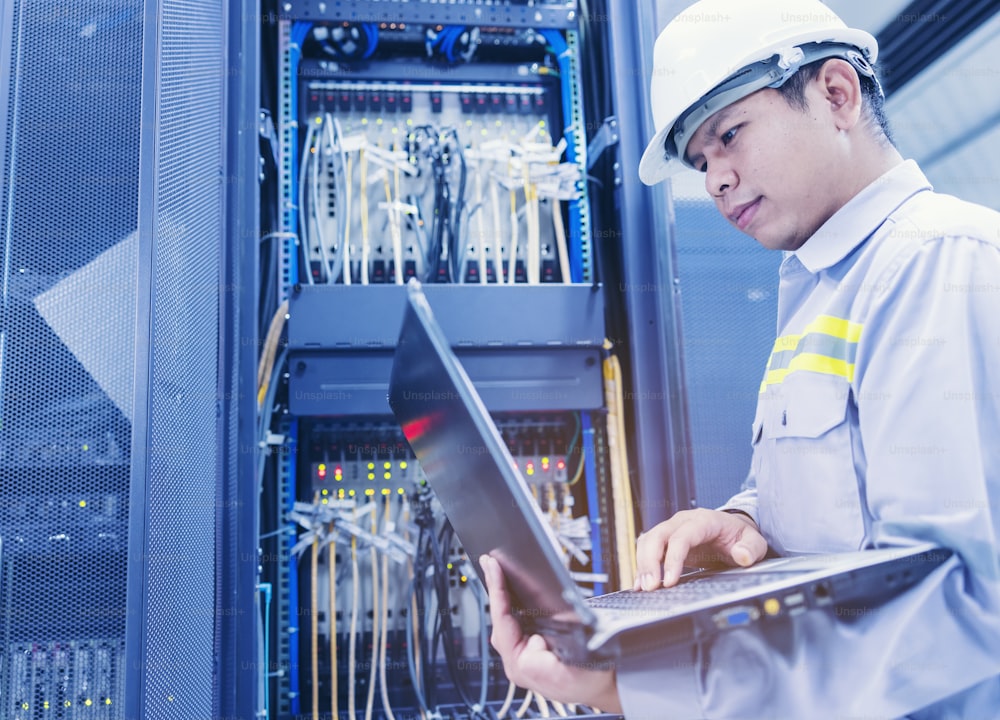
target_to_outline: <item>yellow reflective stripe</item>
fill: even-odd
[[[810,333],[820,333],[853,342],[858,342],[863,328],[863,324],[855,323],[845,319],[826,315],[821,315],[808,324],[801,334],[791,334],[778,337],[775,341],[772,352],[780,352],[795,349],[802,338]]]
[[[844,360],[816,354],[804,353],[793,358],[786,372],[792,372],[798,370],[803,370],[842,377],[849,382],[853,381],[855,365]]]
[[[785,335],[777,338],[772,349],[772,353],[776,353],[794,349],[803,335]]]
[[[855,365],[844,360],[816,354],[804,353],[793,358],[788,367],[769,371],[760,386],[760,393],[765,392],[767,386],[781,384],[789,373],[797,371],[808,371],[842,377],[849,382],[853,381]]]
[[[763,393],[769,385],[781,384],[788,373],[798,370],[803,370],[843,377],[849,382],[853,381],[854,371],[854,364],[844,359],[813,353],[805,353],[795,354],[784,368],[771,369],[774,354],[796,350],[803,338],[812,335],[825,335],[844,340],[849,343],[858,343],[863,329],[863,324],[828,315],[820,315],[807,325],[801,334],[791,334],[778,337],[775,341],[766,369],[765,377],[760,386],[760,392]]]
[[[858,342],[863,328],[862,324],[852,322],[845,319],[826,315],[821,315],[808,325],[804,334],[812,332],[817,332],[829,335],[846,340],[849,342]]]

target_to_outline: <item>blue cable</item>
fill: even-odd
[[[363,23],[362,27],[367,39],[367,49],[361,59],[367,59],[371,57],[375,51],[379,40],[379,33],[377,25],[374,23]]]
[[[568,45],[560,32],[553,29],[544,29],[539,31],[551,48],[559,65],[561,89],[561,97],[564,127],[563,132],[567,142],[567,161],[573,163],[577,162],[574,134],[571,129],[572,107],[571,97],[573,88]],[[577,242],[569,242],[570,281],[576,283],[583,281],[583,272],[580,242],[583,243],[579,201],[575,199],[569,202],[570,240],[577,239]]]
[[[591,424],[591,418],[589,413],[581,412],[582,429],[582,448],[584,455],[587,498],[589,514],[593,516],[599,512],[600,506],[597,487],[597,478],[593,428]],[[591,560],[592,570],[595,574],[603,572],[602,540],[599,523],[591,522]],[[594,582],[594,593],[599,595],[604,593],[604,583]]]
[[[441,32],[445,37],[442,41],[442,49],[446,57],[449,62],[455,62],[454,53],[454,44],[464,31],[464,26],[448,26]]]

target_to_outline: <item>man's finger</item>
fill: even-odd
[[[502,658],[513,651],[525,640],[519,622],[511,613],[511,603],[501,567],[495,559],[487,555],[483,555],[479,559],[489,596],[490,612],[492,627],[491,642]]]
[[[730,554],[734,562],[741,567],[747,567],[762,559],[767,554],[767,540],[756,530],[749,527],[741,535],[740,539],[730,548]]]
[[[719,528],[715,523],[707,522],[702,517],[701,521],[686,522],[677,529],[670,538],[665,554],[663,564],[664,577],[662,583],[665,588],[676,584],[680,577],[685,562],[692,548],[696,547],[716,539],[719,533]]]
[[[684,521],[683,513],[678,513],[669,519],[658,524],[640,536],[637,541],[636,560],[637,565],[634,589],[649,589],[660,586],[662,578],[663,560],[667,545],[671,536]]]

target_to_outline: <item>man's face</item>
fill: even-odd
[[[722,214],[736,227],[770,249],[796,250],[844,203],[830,179],[844,172],[837,165],[837,134],[814,83],[810,83],[805,92],[809,107],[804,111],[791,107],[776,89],[763,89],[715,113],[701,125],[688,144],[687,155],[694,167],[704,172],[706,188]]]

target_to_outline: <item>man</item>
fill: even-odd
[[[491,598],[493,642],[512,681],[554,699],[583,702],[634,717],[816,718],[831,717],[989,718],[1000,714],[1000,411],[1000,215],[934,192],[915,163],[904,161],[888,137],[875,73],[876,41],[866,32],[850,29],[817,0],[701,0],[668,25],[655,44],[651,99],[657,133],[643,156],[639,174],[648,185],[666,178],[683,164],[705,173],[706,188],[724,217],[766,247],[787,252],[780,269],[777,338],[764,375],[752,431],[753,459],[744,489],[719,510],[684,510],[639,538],[636,586],[647,590],[676,583],[683,561],[708,554],[745,566],[759,561],[767,551],[819,553],[936,541],[957,553],[916,588],[864,614],[814,610],[770,626],[730,630],[695,648],[668,648],[641,658],[622,658],[615,672],[560,665],[541,637],[525,637],[512,615],[500,568],[493,558],[481,559]]]

